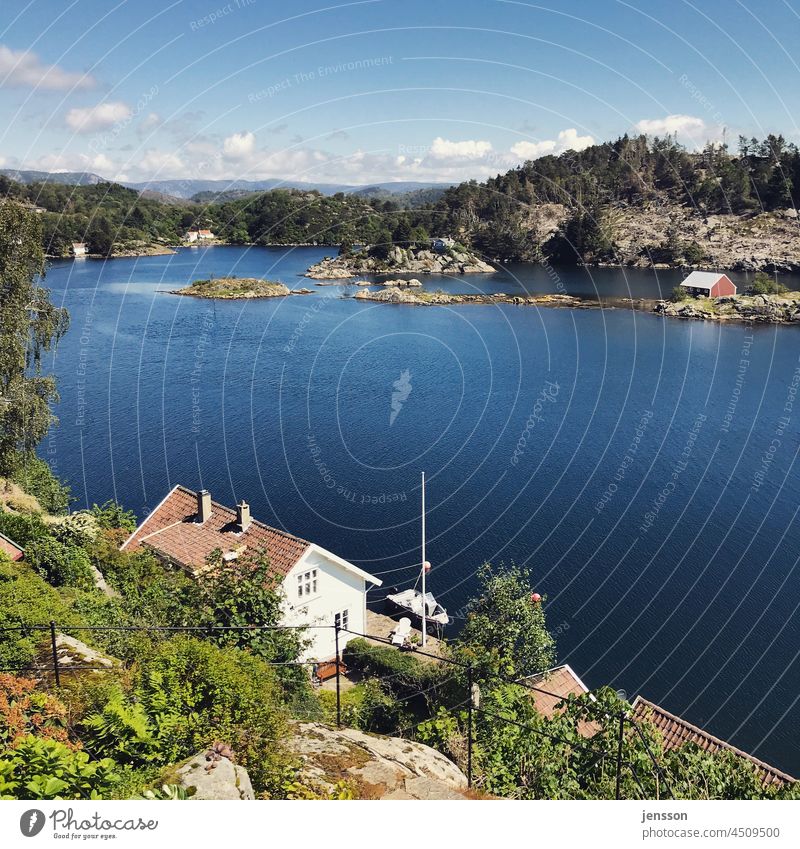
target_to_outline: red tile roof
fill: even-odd
[[[310,543],[285,532],[270,527],[254,519],[243,534],[238,531],[236,511],[212,501],[211,516],[201,525],[197,520],[197,494],[182,486],[176,486],[152,512],[121,547],[131,552],[146,547],[166,559],[181,566],[194,575],[205,570],[207,557],[217,548],[224,554],[245,548],[249,552],[263,552],[269,559],[272,568],[281,576],[287,575],[309,547]]]
[[[531,676],[524,680],[529,685],[540,689],[531,691],[531,696],[536,710],[546,718],[550,718],[562,712],[564,708],[556,709],[559,703],[566,700],[570,695],[580,696],[590,692],[586,686],[569,665],[565,664],[536,675]],[[583,736],[589,738],[595,735],[600,728],[597,723],[581,721],[578,726],[578,732]]]
[[[632,705],[635,720],[650,722],[662,735],[664,751],[669,751],[675,749],[688,742],[693,742],[706,752],[730,751],[755,765],[765,785],[792,783],[796,780],[791,776],[783,772],[676,716],[638,695]]]
[[[0,550],[4,553],[13,561],[18,561],[23,559],[24,555],[24,550],[12,540],[1,533],[0,534]]]

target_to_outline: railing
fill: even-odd
[[[341,675],[342,660],[340,634],[363,638],[391,647],[392,641],[384,637],[350,630],[335,623],[331,625],[289,626],[284,625],[208,626],[59,626],[54,619],[47,624],[8,626],[0,626],[0,632],[40,632],[49,636],[52,667],[42,665],[1,669],[0,672],[21,674],[28,670],[40,673],[53,672],[55,687],[61,688],[61,675],[66,672],[98,671],[111,672],[115,666],[64,665],[59,661],[57,632],[97,632],[198,633],[279,631],[296,630],[333,629],[335,640],[335,662],[336,724],[339,729],[342,725]],[[450,709],[467,708],[467,759],[466,768],[468,787],[473,785],[474,714],[478,713],[491,719],[520,727],[535,735],[545,737],[595,755],[596,762],[613,756],[616,770],[615,797],[621,799],[621,780],[624,769],[628,766],[637,785],[645,792],[633,764],[624,762],[623,751],[626,723],[636,733],[661,780],[672,796],[672,790],[640,727],[626,711],[617,713],[618,727],[616,752],[600,751],[592,748],[592,737],[583,746],[540,728],[489,712],[480,707],[480,692],[474,681],[474,669],[471,664],[427,652],[415,647],[412,653],[463,670],[467,679],[467,698]],[[492,672],[491,678],[563,701],[563,696],[531,683],[525,679],[514,679]],[[263,661],[271,666],[314,666],[318,661],[295,661],[277,662]],[[614,717],[598,705],[599,718],[607,722]],[[410,729],[401,729],[401,735]]]

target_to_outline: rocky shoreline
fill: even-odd
[[[674,302],[660,301],[653,308],[654,312],[667,317],[724,322],[768,323],[779,324],[800,324],[800,292],[794,292],[777,295],[738,295],[716,298],[700,298]]]
[[[375,275],[404,273],[457,275],[479,273],[493,273],[495,269],[471,251],[458,247],[449,248],[441,252],[426,249],[404,248],[395,245],[385,259],[369,255],[365,252],[349,253],[335,257],[326,257],[306,270],[305,276],[314,279],[331,280],[346,279],[365,274]]]
[[[791,324],[800,325],[800,292],[786,295],[740,295],[713,299],[701,298],[677,302],[650,299],[608,298],[600,300],[561,294],[548,294],[524,296],[504,293],[485,294],[412,291],[394,286],[378,290],[363,290],[352,296],[353,300],[392,304],[422,306],[461,305],[465,304],[492,305],[503,304],[552,308],[593,309],[630,309],[673,318],[728,322]]]

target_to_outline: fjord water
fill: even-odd
[[[524,564],[532,569],[560,654],[593,687],[606,683],[649,699],[797,775],[800,769],[795,730],[800,714],[798,523],[800,484],[797,466],[800,329],[670,321],[626,309],[582,310],[503,306],[407,307],[342,299],[354,287],[317,286],[299,276],[324,249],[182,249],[176,256],[54,263],[46,279],[56,301],[69,307],[73,324],[50,364],[60,381],[59,423],[40,451],[72,486],[79,507],[114,497],[143,516],[177,483],[208,488],[219,502],[249,501],[254,516],[327,547],[385,580],[370,596],[377,605],[386,589],[413,584],[419,563],[419,472],[427,471],[428,547],[434,593],[457,618],[476,586],[475,571],[485,561]],[[572,294],[647,297],[670,291],[681,275],[676,272],[564,269],[514,265],[489,276],[425,280],[426,287],[458,291],[565,291]],[[202,301],[166,293],[199,277],[231,275],[275,278],[314,294],[262,301]]]

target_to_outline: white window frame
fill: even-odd
[[[314,596],[318,596],[318,571],[315,567],[306,571],[297,574],[297,582],[298,580],[297,592],[298,598]]]

